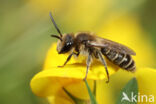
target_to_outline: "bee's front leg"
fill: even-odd
[[[80,53],[76,53],[72,52],[68,57],[65,62],[62,66],[57,66],[60,67],[64,67],[70,60],[73,55],[74,55],[78,56],[79,54]]]

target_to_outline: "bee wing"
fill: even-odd
[[[96,41],[91,41],[88,43],[90,46],[102,48],[108,48],[112,50],[116,51],[120,53],[123,53],[132,55],[136,55],[136,53],[131,49],[123,45],[116,42],[111,41],[111,40],[100,38],[96,38]]]

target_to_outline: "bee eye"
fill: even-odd
[[[68,46],[72,45],[72,42],[67,42],[66,45]]]
[[[67,43],[66,43],[65,47],[64,45],[65,50],[69,50],[71,48],[72,44],[73,43],[69,42]]]
[[[72,47],[72,42],[67,42],[63,47],[59,53],[62,54],[60,53],[65,53],[69,51],[70,51],[70,50]]]

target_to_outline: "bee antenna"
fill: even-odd
[[[49,15],[53,24],[57,31],[60,35],[62,38],[62,34],[57,26],[57,24],[56,24],[52,15],[52,12],[50,12]]]
[[[51,37],[54,37],[62,41],[62,38],[56,35],[51,35]]]

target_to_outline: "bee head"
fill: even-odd
[[[61,39],[58,40],[57,47],[57,51],[59,54],[63,54],[68,52],[73,48],[74,44],[74,35],[72,34],[64,34]]]
[[[58,53],[61,54],[69,52],[72,48],[74,43],[74,35],[72,34],[66,34],[62,35],[62,34],[55,22],[51,12],[49,13],[50,17],[50,18],[55,28],[59,34],[59,36],[57,35],[51,35],[51,36],[56,38],[60,40],[58,40],[57,49]]]

